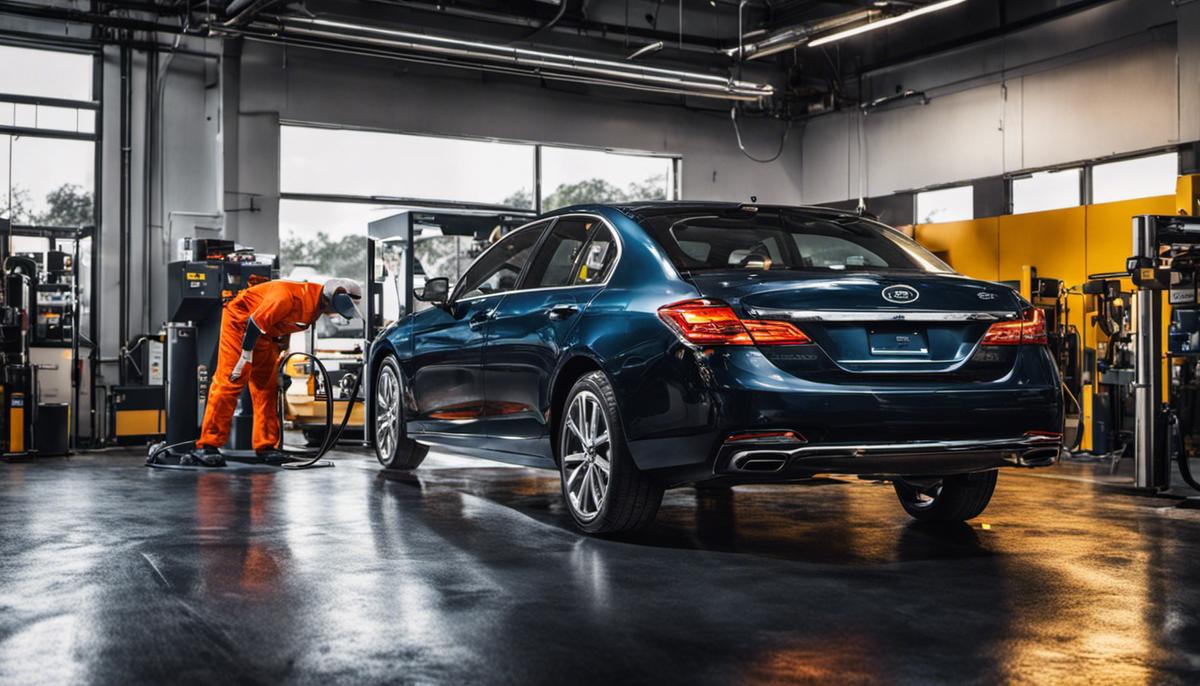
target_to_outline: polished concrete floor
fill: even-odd
[[[133,454],[103,453],[34,463],[0,464],[0,684],[130,683],[740,683],[1197,683],[1200,678],[1200,511],[1176,507],[1178,500],[1132,496],[1079,481],[1088,468],[1068,464],[1039,476],[1005,472],[988,512],[968,525],[940,528],[912,524],[884,484],[832,481],[785,487],[741,487],[725,495],[701,495],[689,488],[669,492],[656,526],[631,542],[590,539],[572,531],[553,474],[435,455],[414,475],[384,476],[365,455],[341,454],[334,468],[303,472],[255,471],[198,473],[147,470]]]

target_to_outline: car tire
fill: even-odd
[[[581,377],[570,390],[562,407],[557,440],[561,483],[564,500],[575,523],[582,531],[595,535],[615,535],[633,532],[644,528],[654,520],[662,499],[663,489],[656,481],[638,469],[629,452],[620,422],[614,391],[607,377],[601,372],[592,372]]]
[[[985,472],[947,476],[934,483],[924,484],[899,478],[892,483],[902,506],[908,514],[919,521],[938,522],[960,522],[979,516],[987,506],[996,486],[998,469]]]
[[[427,455],[429,448],[407,437],[403,416],[402,385],[400,370],[395,358],[389,355],[380,361],[377,367],[372,388],[372,440],[377,458],[383,467],[390,470],[411,470],[417,468]]]

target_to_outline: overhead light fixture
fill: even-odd
[[[818,38],[809,42],[808,47],[816,47],[878,29],[897,24],[904,21],[963,3],[967,0],[942,0],[905,13],[886,18],[878,21],[864,24]]]
[[[655,67],[635,62],[610,60],[566,53],[549,52],[412,32],[314,17],[288,16],[259,17],[243,26],[219,27],[221,31],[259,40],[302,45],[319,49],[374,55],[396,59],[457,67],[645,91],[737,101],[761,101],[775,94],[770,83],[750,82],[724,75]]]
[[[813,34],[842,28],[848,25],[871,19],[879,15],[880,11],[876,9],[854,11],[817,21],[782,29],[760,40],[755,39],[767,33],[763,29],[743,34],[741,44],[723,50],[722,52],[731,58],[751,60],[760,59],[796,48],[808,42]]]

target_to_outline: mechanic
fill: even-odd
[[[290,334],[307,329],[323,314],[337,313],[349,319],[362,317],[355,303],[362,299],[362,286],[354,280],[335,278],[323,283],[270,281],[245,289],[224,306],[217,366],[212,378],[201,434],[194,450],[185,458],[184,463],[215,467],[224,466],[225,462],[218,449],[227,442],[238,397],[249,382],[254,418],[252,441],[256,454],[263,459],[279,459],[280,423],[277,406],[277,366],[280,354],[286,347]]]

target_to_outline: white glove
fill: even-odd
[[[229,377],[230,381],[235,381],[239,379],[242,373],[243,368],[252,360],[253,352],[252,350],[243,350]]]

